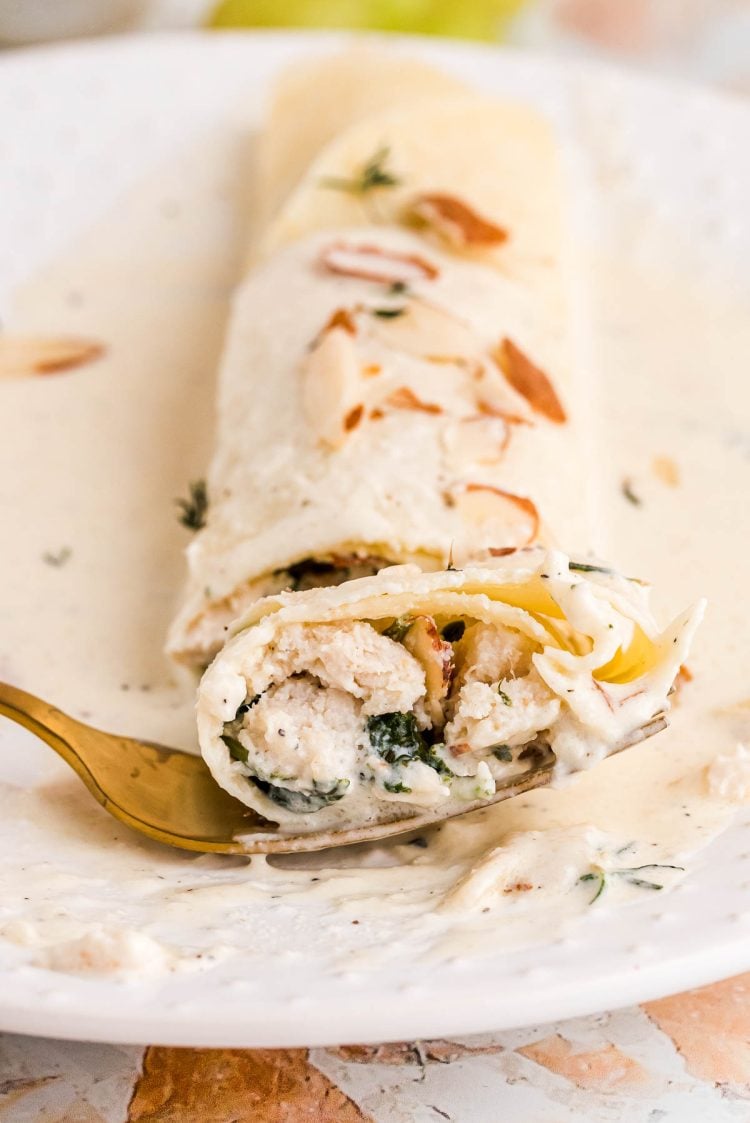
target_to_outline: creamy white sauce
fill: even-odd
[[[654,580],[662,619],[704,593],[711,607],[689,662],[694,678],[679,694],[669,730],[554,791],[542,790],[444,826],[418,842],[366,847],[309,858],[241,860],[187,855],[143,841],[105,815],[61,762],[21,731],[4,729],[0,816],[6,853],[14,853],[0,873],[0,930],[22,961],[62,971],[164,972],[232,956],[290,958],[315,950],[333,966],[354,968],[418,954],[435,961],[549,940],[574,921],[585,924],[591,910],[658,891],[637,886],[622,871],[653,863],[683,866],[687,870],[650,869],[640,879],[667,886],[689,873],[692,856],[731,821],[737,791],[707,781],[707,767],[750,733],[745,652],[749,609],[743,544],[750,538],[750,396],[736,356],[750,352],[750,317],[727,290],[711,290],[698,273],[628,273],[621,263],[598,262],[594,274],[595,359],[607,379],[601,392],[600,489],[609,524],[601,550],[624,570]],[[108,344],[104,361],[74,373],[0,385],[5,432],[0,448],[2,518],[0,675],[103,727],[186,746],[193,745],[192,684],[176,682],[160,651],[183,577],[182,549],[189,536],[177,523],[174,500],[204,469],[210,451],[213,380],[235,268],[232,247],[240,243],[229,217],[186,257],[183,223],[194,221],[180,196],[185,181],[203,208],[220,193],[210,168],[220,166],[203,153],[177,177],[149,184],[17,295],[8,331],[86,333]],[[666,456],[678,467],[679,486],[667,485],[652,464]],[[59,568],[45,563],[42,554],[67,547],[72,553]],[[621,494],[625,476],[642,503],[636,507]],[[721,373],[708,393],[706,367]],[[607,887],[593,904],[600,870]]]

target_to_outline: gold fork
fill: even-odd
[[[470,803],[449,815],[438,810],[395,821],[355,828],[292,834],[261,817],[218,786],[201,757],[169,747],[99,731],[63,713],[58,708],[16,687],[0,683],[0,713],[32,731],[54,749],[75,771],[98,802],[115,818],[151,839],[185,850],[237,854],[302,852],[380,839],[417,830],[458,814],[462,814],[550,783],[555,758],[551,750],[538,751],[527,771],[507,779],[492,799]],[[667,722],[660,714],[617,747],[618,751],[659,731]]]

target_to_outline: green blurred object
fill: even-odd
[[[507,25],[527,0],[283,0],[221,0],[208,20],[208,26],[215,28],[263,27],[296,27],[407,32],[496,41],[502,38]]]

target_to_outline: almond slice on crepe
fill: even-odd
[[[441,192],[427,192],[416,196],[410,203],[406,212],[407,219],[415,220],[433,230],[445,242],[457,249],[496,247],[508,240],[509,235],[507,230],[481,215],[471,206],[456,196]]]
[[[492,355],[494,360],[514,390],[526,399],[534,411],[541,414],[551,421],[557,423],[563,423],[568,419],[565,410],[548,376],[509,338],[505,337]]]
[[[94,361],[104,355],[105,347],[97,341],[80,337],[69,336],[47,337],[21,336],[0,336],[0,377],[26,377],[53,374],[72,370]]]

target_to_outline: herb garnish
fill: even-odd
[[[633,489],[632,481],[629,478],[625,478],[622,482],[621,489],[623,495],[633,506],[642,506],[642,500]]]
[[[350,779],[344,778],[335,780],[327,787],[313,780],[313,791],[309,792],[299,791],[279,786],[258,777],[249,777],[250,781],[264,793],[269,799],[293,813],[304,814],[314,813],[331,803],[343,798],[350,785]]]
[[[205,480],[201,479],[189,483],[189,499],[175,499],[176,504],[180,509],[179,520],[181,524],[189,529],[196,531],[201,529],[205,526],[208,507],[208,494]]]
[[[498,690],[497,692],[501,700],[505,706],[512,706],[513,702],[509,695],[503,690],[498,686]]]
[[[505,762],[512,762],[513,758],[512,751],[509,745],[504,744],[493,747],[491,750],[494,757],[499,760]]]
[[[248,751],[237,738],[228,734],[222,734],[221,739],[229,751],[231,758],[247,765],[249,756]]]
[[[261,694],[256,694],[256,695],[242,703],[238,708],[235,715],[235,720],[238,719],[256,705],[261,698]]]
[[[403,315],[407,310],[405,306],[400,307],[386,308],[373,308],[371,311],[374,316],[384,319],[394,319]]]
[[[397,280],[390,285],[387,291],[389,295],[397,296],[398,295],[405,295],[408,293],[409,289],[408,283],[402,280]]]
[[[367,722],[368,734],[372,748],[381,758],[391,765],[400,766],[414,761],[424,763],[443,776],[453,776],[452,771],[437,752],[438,745],[430,746],[417,724],[415,715],[411,713],[395,712],[368,717]]]
[[[65,565],[72,555],[72,549],[65,545],[56,552],[50,551],[45,551],[42,555],[42,559],[44,563],[55,568],[60,568]]]
[[[364,195],[374,189],[395,187],[401,184],[401,179],[386,167],[387,162],[390,152],[389,146],[381,146],[357,175],[351,178],[328,176],[322,177],[319,181],[319,185],[326,188],[347,192],[356,195]]]
[[[396,794],[408,794],[412,792],[412,789],[400,782],[392,783],[384,781],[384,787],[386,791]]]
[[[382,633],[386,637],[401,643],[409,630],[413,622],[413,617],[406,615],[402,615],[394,620]]]
[[[637,876],[641,871],[653,869],[668,869],[684,871],[684,867],[669,864],[655,863],[650,863],[636,867],[615,869],[607,871],[599,867],[592,871],[582,875],[579,879],[580,882],[597,882],[596,892],[589,902],[591,906],[603,893],[607,884],[607,878],[613,876],[622,877],[631,884],[639,888],[659,891],[665,888],[663,884],[648,880]]]
[[[614,571],[606,567],[591,564],[569,561],[568,567],[570,571],[587,572],[593,572],[611,575]]]
[[[419,753],[427,749],[426,741],[418,727],[414,713],[393,712],[385,714],[370,716],[367,720],[368,735],[373,748],[383,760],[391,764],[405,763],[417,758]]]

